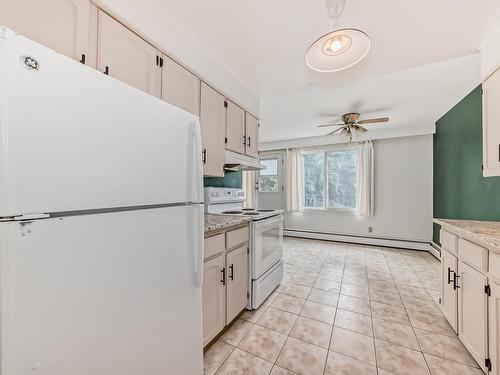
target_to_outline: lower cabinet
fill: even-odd
[[[229,324],[238,316],[247,305],[248,301],[248,227],[241,227],[205,239],[205,254],[202,298],[203,302],[203,345],[205,346],[209,343]],[[245,237],[241,236],[244,232]]]
[[[458,299],[457,286],[456,284],[457,280],[456,276],[458,264],[457,257],[443,249],[441,255],[441,311],[455,331],[457,333],[457,307]]]
[[[458,335],[461,341],[481,367],[486,372],[488,371],[486,367],[485,360],[488,356],[487,346],[488,328],[488,313],[487,309],[488,303],[488,297],[485,292],[485,288],[488,284],[488,280],[486,276],[459,260],[458,265],[457,277],[459,278],[458,285]]]
[[[224,278],[225,264],[224,253],[214,258],[205,262],[203,270],[203,287],[202,291],[203,299],[203,344],[204,346],[214,338],[224,327],[226,323],[225,318],[225,304],[226,291]]]
[[[227,323],[229,323],[246,307],[248,298],[248,261],[247,246],[246,244],[229,252],[226,257],[226,263],[228,272],[227,293]]]
[[[500,336],[500,286],[495,283],[491,283],[490,290],[491,295],[489,299],[488,320],[488,330],[489,336],[488,341],[489,351],[489,355],[491,366],[491,374],[496,375],[500,375],[500,367],[498,362],[500,359],[500,342],[499,344]]]

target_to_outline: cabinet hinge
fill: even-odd
[[[490,358],[486,358],[485,361],[485,367],[489,370],[487,371],[491,371],[492,367]]]
[[[159,62],[160,66],[159,64],[160,68],[162,68],[164,64],[164,61],[162,57],[160,57]]]
[[[86,63],[86,55],[84,54],[81,55],[80,63],[81,63],[85,65]]]
[[[440,297],[439,299],[439,304],[443,303],[442,302],[442,299]]]
[[[247,300],[250,296],[248,292],[247,291]]]
[[[159,57],[160,56],[156,55],[156,65],[159,66]]]
[[[228,138],[226,136],[225,138],[225,144],[229,143],[228,142]]]
[[[228,102],[226,101],[224,101],[224,107],[227,108],[228,106]]]
[[[490,285],[485,285],[484,289],[485,293],[489,296],[491,296],[491,290]]]

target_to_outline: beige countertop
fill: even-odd
[[[252,219],[248,217],[225,215],[219,215],[205,214],[205,219],[204,230],[206,235],[209,232],[214,231],[241,224],[249,222]]]
[[[443,219],[433,219],[434,222],[442,226],[442,228],[458,236],[471,241],[488,249],[497,253],[500,253],[500,222],[482,221],[461,220]]]

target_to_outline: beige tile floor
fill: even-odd
[[[280,286],[258,310],[244,313],[205,353],[205,374],[278,375],[291,375],[296,374],[313,375],[428,374],[426,375],[483,374],[441,314],[436,304],[439,297],[439,261],[426,252],[357,246],[326,242],[285,238],[284,254],[285,270],[284,280]]]

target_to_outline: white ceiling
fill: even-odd
[[[436,121],[432,116],[443,112],[445,107],[440,106],[438,95],[427,95],[429,89],[437,89],[434,79],[439,79],[440,85],[451,86],[443,104],[449,105],[449,98],[462,97],[467,93],[462,91],[477,82],[475,63],[464,63],[453,67],[472,69],[472,72],[461,71],[471,81],[454,84],[460,70],[449,72],[435,63],[476,53],[481,42],[500,21],[500,0],[347,0],[344,13],[340,19],[340,25],[361,28],[371,36],[372,48],[366,59],[351,69],[337,73],[316,73],[306,68],[304,55],[308,47],[316,38],[332,29],[332,23],[327,14],[324,0],[164,0],[155,2],[160,10],[167,11],[186,27],[225,68],[234,77],[262,100],[262,141],[268,141],[299,136],[312,136],[317,134],[313,126],[319,113],[342,113],[352,109],[355,102],[362,102],[361,111],[369,111],[374,108],[389,108],[384,113],[398,121],[388,126],[411,126],[421,121]],[[432,64],[427,70],[432,79],[415,75],[419,71],[410,68]],[[403,72],[394,77],[393,72]],[[390,113],[396,107],[398,112]]]

